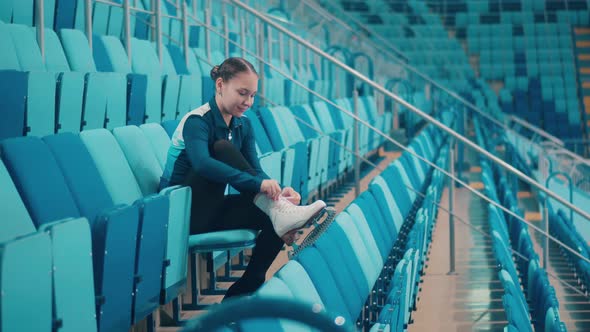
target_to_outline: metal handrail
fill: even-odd
[[[485,156],[531,185],[574,211],[579,215],[583,216],[590,223],[590,214],[582,210],[568,202],[558,195],[547,189],[536,181],[484,149],[467,138],[456,132],[426,113],[410,104],[395,94],[383,88],[383,87],[354,69],[348,66],[307,41],[296,35],[287,29],[266,18],[257,11],[249,6],[238,0],[231,0],[233,4],[257,17],[261,20],[277,29],[326,59],[376,90],[393,99],[408,109],[420,116],[428,122],[433,124],[473,149],[480,154]],[[363,121],[364,125],[371,128],[380,135],[384,137],[389,137],[377,128]]]
[[[562,147],[564,146],[564,145],[563,141],[554,136],[539,128],[529,123],[524,121],[518,117],[514,115],[512,115],[508,117],[509,121],[513,121],[513,122],[518,124],[530,130],[536,134],[541,136],[554,143]]]

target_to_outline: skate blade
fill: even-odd
[[[287,246],[293,246],[294,243],[299,240],[300,236],[303,232],[302,229],[308,228],[312,225],[317,226],[322,217],[326,214],[326,209],[334,209],[325,207],[316,212],[313,216],[308,219],[305,224],[300,227],[293,229],[281,236],[281,238]]]
[[[326,207],[319,212],[314,218],[310,219],[309,225],[313,224],[314,226],[313,230],[308,234],[300,244],[295,243],[291,244],[293,249],[288,253],[289,259],[293,258],[300,252],[307,247],[313,245],[318,238],[325,232],[333,221],[336,215],[335,209],[331,207]]]

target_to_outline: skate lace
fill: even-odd
[[[284,199],[281,198],[277,207],[279,212],[289,214],[291,214],[297,211],[297,206]]]

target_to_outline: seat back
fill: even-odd
[[[25,117],[26,101],[28,86],[28,73],[11,70],[0,72],[0,117],[3,119],[0,122],[0,140],[7,138],[23,136],[25,132]],[[0,58],[0,67],[2,61]]]
[[[115,204],[125,204],[130,205],[143,196],[140,188],[122,150],[118,144],[114,136],[106,129],[98,129],[94,130],[83,131],[80,136],[84,144],[88,150]]]
[[[170,144],[170,138],[164,129],[160,124],[152,123],[140,125],[140,128],[149,141],[152,149],[158,161],[161,168],[164,169],[166,162],[167,155]]]
[[[113,207],[114,203],[87,148],[86,148],[78,134],[70,133],[63,133],[42,138],[51,151],[59,166],[70,190],[82,215],[86,217],[92,223],[101,212]]]
[[[44,223],[71,217],[79,217],[80,213],[70,190],[67,185],[56,160],[49,149],[39,137],[21,137],[2,141],[1,146],[5,165],[11,175],[18,190],[37,228]],[[38,165],[43,165],[44,172],[38,172]]]
[[[354,321],[358,312],[353,313],[349,311],[348,303],[341,292],[349,292],[349,290],[338,289],[337,283],[329,269],[328,264],[315,247],[308,247],[297,255],[296,260],[304,267],[313,283],[327,311],[342,315],[348,321]]]
[[[7,24],[0,24],[0,38],[3,42],[3,50],[0,54],[0,70],[20,70],[21,66],[19,60],[16,47],[11,36],[10,31],[10,26]]]
[[[162,172],[162,168],[154,153],[151,145],[143,130],[136,126],[126,126],[113,129],[113,134],[125,156],[127,161],[144,196],[151,194],[157,193]]]
[[[96,65],[87,39],[83,32],[79,30],[67,29],[61,29],[59,32],[63,48],[69,63],[71,70],[74,71],[89,73],[96,72]]]
[[[0,201],[3,202],[0,209],[0,213],[3,217],[0,221],[2,232],[0,232],[0,243],[5,242],[23,235],[34,233],[36,230],[32,220],[23,202],[3,162],[0,159]]]
[[[58,36],[53,29],[46,28],[44,29],[45,41],[45,67],[48,71],[59,72],[65,72],[70,70],[67,58],[64,51]]]
[[[55,318],[61,320],[62,324],[61,331],[96,331],[97,327],[95,314],[95,300],[92,255],[92,244],[90,227],[86,218],[77,218],[43,225],[40,230],[48,233],[51,239],[51,253],[53,265],[53,283],[55,311]]]
[[[380,269],[380,261],[378,256],[370,252],[362,238],[358,236],[359,232],[354,221],[348,212],[345,211],[340,213],[336,219],[336,227],[340,228],[358,258],[360,264],[360,268],[365,278],[368,288],[372,288],[378,278]],[[341,241],[345,241],[344,237]]]
[[[17,55],[20,65],[21,70],[26,71],[44,71],[45,69],[40,49],[36,39],[34,27],[17,24],[9,24],[4,26],[4,28],[9,30]]]
[[[51,242],[48,233],[39,232],[28,235],[0,244],[0,287],[2,291],[2,301],[0,301],[0,330],[5,331],[52,331],[52,289]],[[35,305],[34,317],[31,316],[31,304]]]

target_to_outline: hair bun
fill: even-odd
[[[210,73],[211,78],[214,80],[216,80],[219,76],[219,71],[220,67],[219,65],[215,65],[211,70]]]

